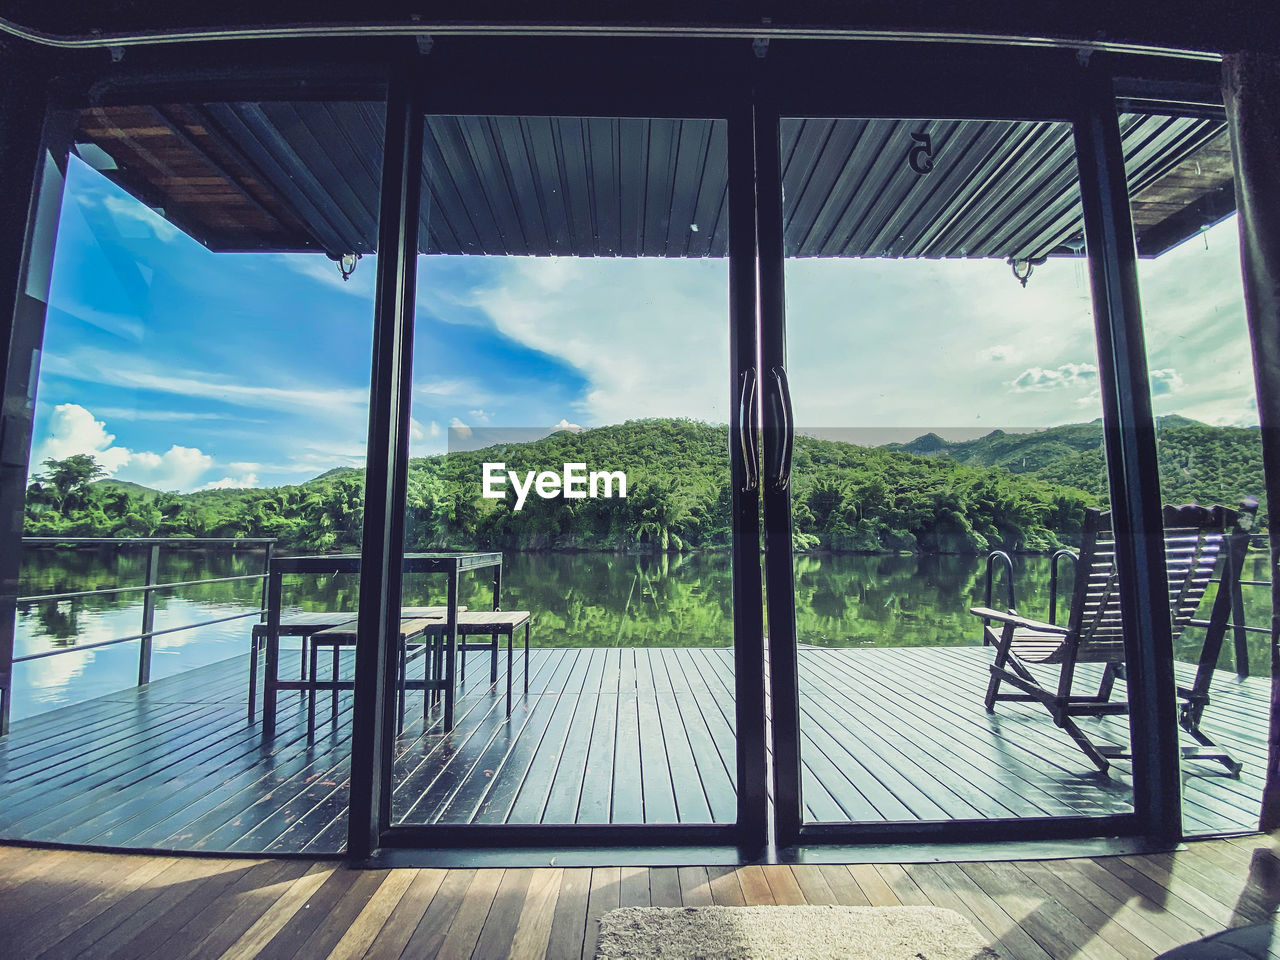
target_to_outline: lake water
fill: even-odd
[[[732,639],[730,560],[727,554],[640,556],[581,554],[507,554],[504,560],[504,607],[534,611],[533,644],[557,646],[728,646]],[[979,622],[966,611],[983,600],[985,562],[982,558],[953,556],[803,555],[796,557],[797,624],[800,643],[825,646],[924,646],[980,644]],[[121,690],[137,683],[139,643],[66,653],[15,665],[14,719]],[[20,604],[15,656],[80,646],[141,632],[141,593]],[[146,559],[141,549],[40,549],[27,550],[19,594],[29,596],[143,584]],[[155,637],[151,678],[158,679],[248,652],[252,616]],[[183,587],[157,594],[156,631],[259,610],[261,590],[256,580]],[[172,582],[261,573],[262,552],[168,548],[162,555],[159,581]],[[358,597],[356,576],[286,579],[284,603],[310,610],[356,610]],[[1043,557],[1015,558],[1015,592],[1019,613],[1043,618],[1048,612],[1049,562]],[[406,604],[442,603],[442,578],[406,577]],[[1270,599],[1266,587],[1245,587],[1247,623],[1267,625]],[[479,610],[490,602],[490,586],[478,576],[463,576],[461,602]],[[1265,635],[1252,635],[1250,659],[1256,673],[1269,664]],[[1194,661],[1203,631],[1191,631],[1179,645],[1178,657]],[[1246,569],[1248,579],[1266,579],[1266,558],[1257,553]]]

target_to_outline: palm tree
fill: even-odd
[[[685,543],[681,535],[687,522],[691,519],[697,500],[696,494],[686,488],[677,489],[666,484],[648,486],[633,508],[638,519],[633,529],[634,542],[649,544],[661,551],[685,549]]]

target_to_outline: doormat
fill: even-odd
[[[770,906],[737,907],[712,906],[675,908],[657,907],[627,907],[610,911],[601,918],[596,960],[635,960],[652,957],[667,960],[852,960],[1000,960],[972,924],[954,911],[932,907]]]

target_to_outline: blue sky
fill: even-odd
[[[48,457],[91,452],[114,476],[164,489],[275,485],[305,480],[335,466],[363,465],[375,262],[365,257],[348,283],[322,254],[212,254],[73,157],[62,209],[37,400],[33,469]],[[727,263],[721,260],[422,257],[420,263],[414,378],[413,453],[442,452],[452,428],[594,426],[648,416],[686,416],[716,422],[728,421]],[[1053,261],[1038,269],[1024,290],[1000,261],[809,260],[787,262],[789,366],[799,426],[817,431],[858,429],[867,442],[909,438],[927,430],[958,437],[1092,419],[1100,414],[1087,278],[1081,261]],[[1233,219],[1141,268],[1156,408],[1216,423],[1255,423]]]

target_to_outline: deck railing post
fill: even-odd
[[[265,546],[262,576],[260,581],[261,595],[261,609],[264,622],[269,608],[268,604],[269,594],[268,588],[271,564],[273,556],[274,541],[270,541]]]
[[[1237,674],[1242,680],[1248,678],[1250,671],[1246,624],[1241,580],[1244,576],[1243,565],[1235,565],[1235,557],[1239,555],[1243,556],[1248,547],[1251,534],[1246,531],[1241,537],[1228,540],[1227,562],[1231,565],[1230,569],[1237,572],[1230,579],[1231,603],[1231,611],[1230,620],[1233,632],[1234,661]]]
[[[138,686],[146,684],[150,681],[152,649],[152,633],[154,629],[154,618],[157,592],[154,588],[158,584],[160,551],[160,544],[153,544],[148,547],[145,580],[146,589],[143,596],[142,621],[139,659]]]

